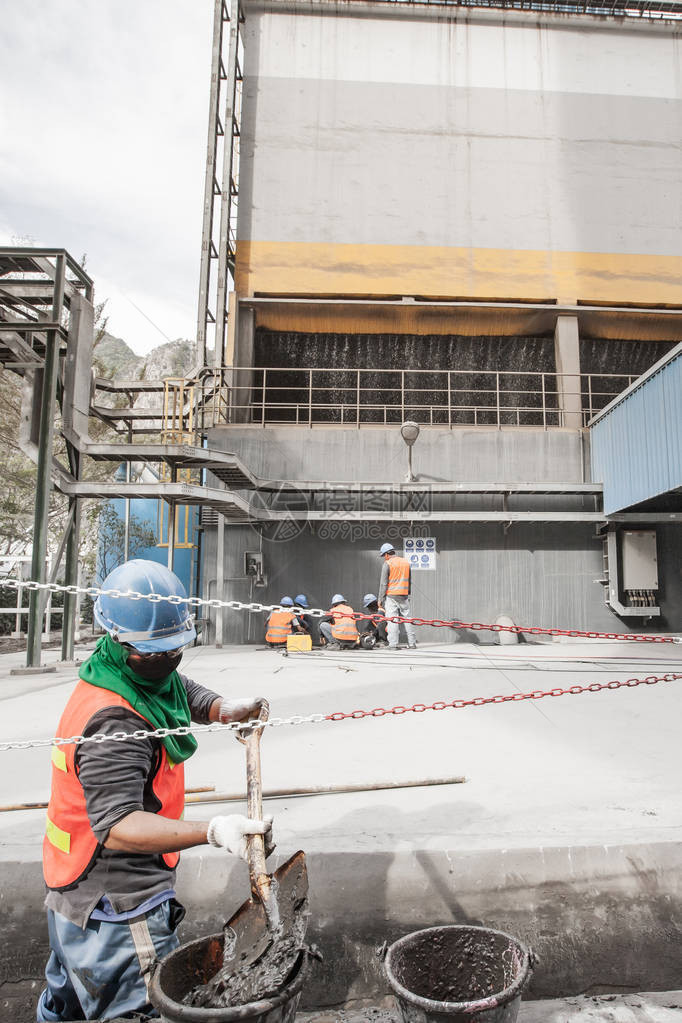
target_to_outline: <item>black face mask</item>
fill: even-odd
[[[133,647],[125,645],[128,652],[127,663],[131,670],[144,679],[150,681],[159,681],[165,678],[178,668],[183,656],[183,648],[151,654],[138,651]]]

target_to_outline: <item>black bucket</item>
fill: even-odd
[[[165,1023],[233,1023],[238,1020],[253,1023],[293,1023],[308,968],[308,952],[302,949],[285,986],[274,996],[240,1006],[220,1008],[208,1008],[185,1005],[182,1000],[191,989],[210,980],[223,965],[224,934],[220,932],[182,945],[161,960],[153,973],[149,988],[149,997]]]
[[[517,939],[505,933],[483,927],[452,925],[426,929],[411,933],[392,944],[387,951],[384,964],[388,981],[394,993],[404,1023],[516,1023],[522,992],[530,978],[533,964],[532,953]]]

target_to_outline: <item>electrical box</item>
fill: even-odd
[[[623,531],[621,535],[622,572],[623,589],[627,591],[650,591],[658,589],[658,580],[656,538],[656,532],[652,530],[639,530],[635,531]]]
[[[263,572],[263,557],[262,552],[247,552],[244,553],[244,572],[245,576],[262,576]]]
[[[248,551],[244,553],[244,573],[247,578],[250,577],[253,581],[253,585],[257,587],[264,587],[267,583],[267,578],[264,573],[264,561],[262,552],[250,552]]]

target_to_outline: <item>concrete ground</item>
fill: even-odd
[[[374,949],[420,927],[448,923],[474,923],[509,931],[533,946],[540,959],[527,995],[534,998],[678,989],[682,924],[679,710],[682,680],[598,693],[487,706],[273,728],[262,739],[264,788],[292,789],[466,777],[465,783],[274,799],[266,807],[275,814],[275,867],[300,847],[306,852],[311,886],[311,936],[326,957],[306,987],[303,1009],[376,1001],[388,993]],[[187,653],[181,669],[224,695],[262,694],[269,698],[273,718],[426,703],[682,672],[682,646],[625,642],[573,641],[520,646],[428,645],[413,651],[323,651],[287,656],[257,647],[195,648]],[[39,860],[44,810],[0,811],[0,910],[5,940],[0,957],[0,1000],[20,1023],[26,1016],[25,984],[38,985],[46,948]],[[210,848],[183,853],[178,888],[189,910],[180,939],[216,932],[249,892],[245,865]],[[24,657],[18,653],[0,656],[0,735],[5,741],[50,737],[75,679],[74,669],[33,676],[9,675]],[[244,793],[244,748],[229,734],[207,734],[187,767],[187,787],[213,787],[216,793]],[[43,800],[48,796],[50,749],[43,747],[3,751],[5,770],[0,772],[0,806]],[[244,808],[241,802],[187,806],[186,817],[200,819]],[[586,1001],[580,1019],[639,1019],[625,1015],[589,1016]],[[60,652],[48,650],[44,661],[55,664]]]
[[[519,1010],[518,1023],[674,1023],[682,1018],[682,991],[661,993],[640,993],[626,996],[614,995],[582,997],[531,1002],[522,1002]],[[402,1023],[402,1018],[396,1009],[367,1008],[357,1010],[327,1011],[297,1014],[296,1023]]]

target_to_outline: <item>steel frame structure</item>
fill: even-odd
[[[228,297],[230,281],[234,282],[237,216],[239,189],[239,141],[240,137],[244,42],[242,30],[244,15],[241,0],[232,0],[229,12],[226,0],[215,0],[207,153],[205,180],[197,330],[197,345],[200,370],[208,365],[209,332],[213,324],[213,366],[224,367],[228,316]],[[214,261],[217,261],[217,277],[212,273]]]
[[[63,359],[66,354],[72,299],[79,293],[90,303],[93,298],[93,281],[65,249],[4,248],[0,250],[0,365],[23,376],[33,376],[40,393],[40,406],[35,408],[31,444],[34,450],[37,469],[31,574],[33,580],[45,583],[48,530],[49,497],[53,473],[54,410],[59,386],[63,387]],[[65,531],[53,571],[53,581],[65,551],[65,577],[67,585],[77,584],[80,499],[74,494],[69,496],[69,512]],[[30,598],[27,649],[27,668],[39,669],[41,661],[42,616],[44,608],[44,595],[39,591],[31,591]],[[75,597],[67,594],[63,611],[62,660],[73,660],[75,632]],[[80,451],[67,440],[67,452],[70,476],[78,481],[80,474]]]

